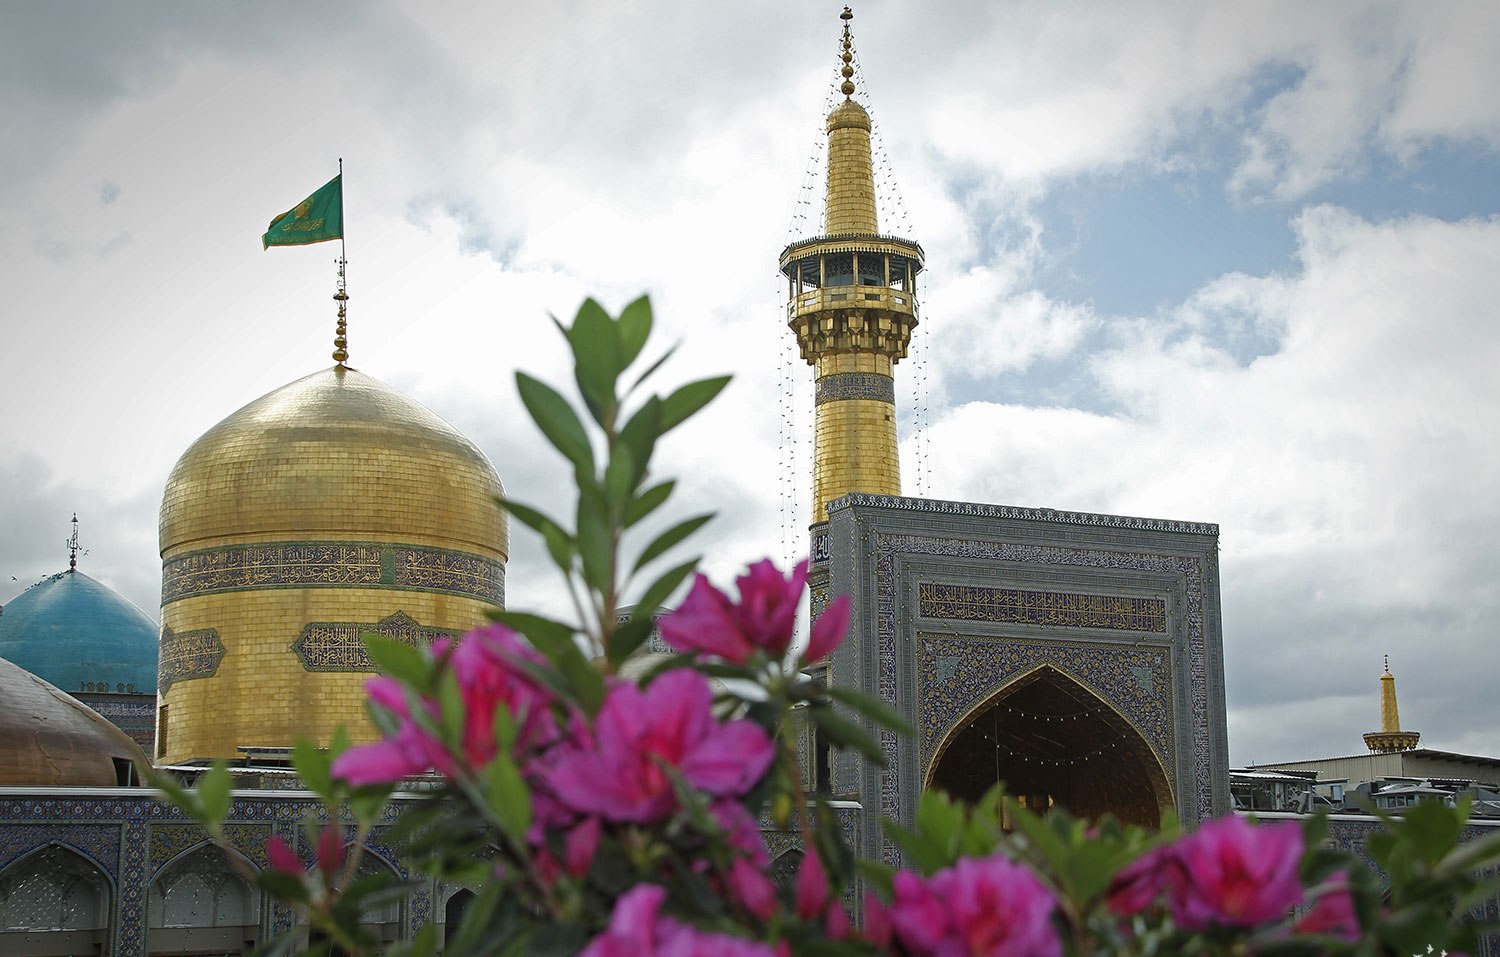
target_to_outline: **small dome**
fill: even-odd
[[[132,739],[100,715],[51,684],[8,661],[0,660],[0,700],[6,704],[0,711],[0,786],[113,786],[127,782],[131,763],[147,764],[145,755]]]
[[[846,99],[835,107],[828,116],[826,128],[830,133],[838,129],[859,129],[867,132],[871,131],[871,122],[868,113],[860,104],[850,99]]]
[[[82,572],[66,571],[51,576],[16,597],[0,611],[0,657],[69,692],[156,694],[158,628],[154,621],[121,595]]]
[[[167,482],[160,514],[160,545],[164,555],[228,539],[242,542],[295,530],[299,538],[344,537],[350,529],[399,531],[466,550],[507,552],[507,522],[494,499],[503,493],[499,477],[483,453],[452,426],[407,396],[356,370],[336,367],[299,379],[248,404],[205,433],[180,457]]]

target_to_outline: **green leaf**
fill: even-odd
[[[334,756],[328,752],[318,748],[308,738],[299,738],[293,748],[292,760],[298,776],[306,787],[325,802],[331,801],[334,791],[334,783],[329,770]]]
[[[488,613],[491,619],[506,625],[529,640],[536,649],[550,658],[554,649],[561,645],[571,646],[573,642],[574,630],[567,624],[531,613],[502,610],[498,610]]]
[[[877,696],[846,687],[829,686],[826,690],[829,696],[882,726],[903,735],[913,735],[914,731],[908,721],[889,704]]]
[[[642,296],[626,306],[620,314],[618,321],[621,369],[628,367],[639,355],[649,336],[653,321],[652,307],[648,296]]]
[[[451,745],[461,745],[464,737],[465,719],[465,707],[457,676],[452,669],[445,669],[438,685],[438,700],[440,711],[442,740]]]
[[[545,534],[546,529],[550,527],[561,528],[558,522],[536,509],[510,499],[499,497],[497,500],[500,506],[516,519],[537,532]]]
[[[208,826],[211,832],[216,832],[228,812],[231,801],[232,778],[224,761],[220,760],[214,762],[212,767],[198,778],[194,790],[197,796],[197,806],[202,816],[200,822]]]
[[[577,545],[582,564],[584,581],[601,593],[609,589],[613,578],[614,543],[610,534],[610,523],[602,508],[595,508],[595,502],[590,496],[581,494],[579,498],[577,518]]]
[[[662,604],[671,594],[697,567],[700,558],[696,557],[665,572],[652,583],[645,591],[632,612],[632,618],[652,615],[659,610]]]
[[[957,860],[964,831],[965,820],[964,809],[941,792],[933,790],[923,794],[919,802],[916,824],[918,833],[935,849],[942,853],[945,867]]]
[[[663,400],[660,433],[664,434],[674,428],[703,407],[715,397],[731,380],[731,376],[719,376],[685,384]]]
[[[632,392],[661,367],[675,352],[681,343],[677,343],[667,349],[665,353],[653,362],[637,378],[630,388]]]
[[[267,869],[256,873],[255,878],[256,882],[274,897],[283,901],[306,903],[310,898],[308,889],[298,877],[276,870]]]
[[[646,472],[661,431],[662,401],[653,395],[646,400],[618,433],[616,445],[631,449],[635,468],[630,477],[632,489],[641,481]]]
[[[665,503],[675,487],[675,481],[668,480],[643,491],[630,502],[625,511],[623,521],[623,527],[628,528],[639,522]]]
[[[610,515],[615,516],[623,515],[635,486],[636,476],[636,464],[632,450],[622,443],[617,443],[611,454],[605,470],[604,487]]]
[[[637,571],[691,535],[714,517],[714,513],[705,513],[680,522],[663,532],[644,548],[634,564],[632,572]]]
[[[615,665],[622,663],[643,644],[650,638],[654,623],[650,618],[632,618],[617,628],[606,650],[608,660]]]
[[[880,767],[885,767],[885,756],[875,738],[857,724],[826,706],[812,705],[807,709],[810,717],[823,731],[830,745],[854,749]]]
[[[576,382],[589,410],[597,422],[607,426],[614,414],[616,380],[624,367],[620,333],[615,323],[598,303],[590,297],[581,305],[567,334],[573,352]]]
[[[595,469],[592,448],[582,424],[573,409],[561,395],[543,382],[518,371],[516,377],[518,392],[532,419],[550,442],[574,465],[577,472],[590,476]]]
[[[485,768],[483,774],[486,787],[488,805],[506,833],[517,846],[524,845],[532,817],[532,801],[530,793],[516,764],[503,752],[499,752]]]
[[[557,567],[565,573],[571,571],[573,564],[573,557],[577,552],[576,541],[559,526],[550,526],[543,533],[544,538],[549,554]]]
[[[380,671],[413,688],[424,689],[430,684],[431,666],[423,652],[413,645],[397,640],[384,637],[374,633],[367,632],[362,635],[362,641]]]

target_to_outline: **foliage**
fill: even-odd
[[[995,791],[970,808],[933,792],[923,797],[913,828],[886,826],[910,869],[857,859],[829,795],[810,791],[793,730],[805,718],[836,751],[852,750],[879,763],[876,730],[910,731],[886,704],[807,674],[843,640],[850,616],[846,597],[828,603],[800,653],[792,645],[807,563],[785,573],[764,561],[749,567],[733,597],[698,575],[678,610],[660,620],[660,633],[680,654],[653,658],[641,653],[665,600],[692,577],[697,560],[669,563],[666,556],[711,518],[660,519],[675,484],[650,470],[657,444],[723,390],[727,377],[695,381],[663,395],[640,395],[664,355],[621,388],[650,338],[652,310],[643,298],[613,318],[591,300],[562,331],[574,352],[577,403],[540,381],[518,372],[519,395],[540,430],[571,466],[578,495],[569,520],[512,500],[501,504],[541,537],[572,598],[573,621],[505,610],[461,640],[419,648],[367,635],[367,647],[383,673],[369,682],[370,716],[382,740],[352,748],[343,738],[324,751],[303,742],[294,753],[299,775],[339,824],[306,822],[302,856],[276,837],[267,848],[270,868],[252,875],[268,893],[299,908],[311,930],[270,943],[266,953],[370,954],[382,948],[360,915],[406,889],[388,877],[356,877],[363,843],[377,822],[393,822],[382,840],[407,846],[411,868],[476,893],[441,952],[452,955],[649,954],[953,955],[1418,953],[1474,949],[1478,930],[1467,912],[1496,892],[1496,881],[1478,876],[1500,858],[1500,839],[1460,844],[1465,811],[1426,803],[1395,819],[1367,847],[1386,882],[1351,855],[1325,846],[1322,819],[1260,825],[1229,817],[1181,835],[1170,822],[1159,831],[1077,820],[1058,810],[1041,818]],[[157,775],[158,786],[218,838],[230,803],[230,773],[218,766],[188,791]],[[773,882],[761,822],[799,834],[804,855],[794,881]],[[431,927],[387,952],[420,957],[439,952]],[[394,787],[414,777],[431,785],[392,804]]]

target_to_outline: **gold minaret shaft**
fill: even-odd
[[[871,120],[865,109],[855,100],[851,11],[845,6],[840,50],[843,100],[827,116],[828,153],[824,235],[789,245],[780,256],[780,270],[788,280],[788,325],[797,337],[802,358],[815,368],[813,524],[827,521],[827,504],[851,492],[897,495],[901,494],[894,394],[894,364],[906,355],[916,317],[916,277],[924,266],[924,252],[915,241],[879,234],[871,145]]]

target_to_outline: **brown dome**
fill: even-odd
[[[147,764],[146,756],[129,736],[91,709],[53,685],[10,662],[0,658],[0,700],[6,704],[0,710],[0,786],[114,786],[129,780],[131,763]]]

